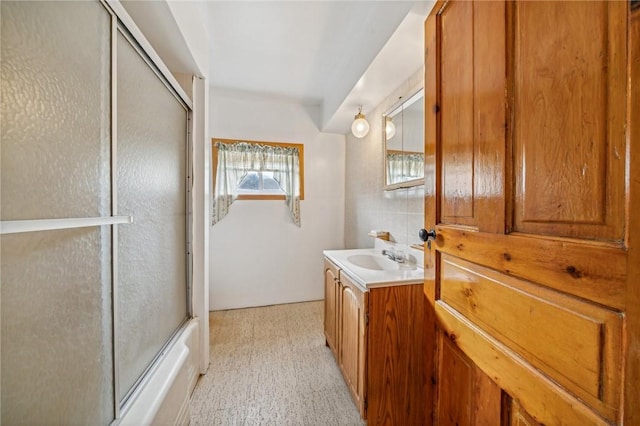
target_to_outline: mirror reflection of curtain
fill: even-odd
[[[424,154],[419,153],[396,151],[387,151],[387,183],[392,184],[406,181],[408,180],[419,179],[423,177],[424,163]]]
[[[405,180],[410,180],[423,178],[424,174],[424,154],[420,153],[405,153],[404,163],[404,174]]]
[[[218,150],[218,160],[216,168],[212,221],[214,225],[228,214],[230,206],[238,197],[237,189],[240,182],[247,173],[253,171],[271,171],[275,180],[279,183],[286,195],[285,199],[293,221],[297,226],[301,226],[299,200],[300,202],[299,159],[299,151],[296,147],[276,146],[240,142],[232,143],[215,142],[214,148]]]
[[[388,184],[396,183],[402,181],[403,163],[402,158],[403,156],[401,152],[396,153],[388,152],[387,157],[387,180]]]

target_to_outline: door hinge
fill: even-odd
[[[364,410],[366,411],[368,407],[368,399],[365,395],[364,400]]]
[[[369,323],[369,315],[367,312],[365,315],[365,325],[368,325]]]

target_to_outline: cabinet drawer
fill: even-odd
[[[616,419],[620,402],[619,388],[614,385],[620,381],[622,318],[617,312],[514,278],[451,256],[443,255],[440,266],[443,271],[441,287],[440,302],[449,306],[521,356],[532,365],[610,419]]]

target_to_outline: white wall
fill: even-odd
[[[424,73],[422,67],[395,90],[379,105],[372,111],[365,112],[371,130],[364,139],[358,139],[349,133],[346,138],[346,197],[345,240],[346,248],[362,248],[373,247],[373,239],[367,235],[371,229],[390,231],[391,240],[403,244],[421,243],[417,235],[419,229],[423,227],[424,219],[424,185],[410,188],[384,191],[384,144],[382,131],[382,115],[395,105],[401,96],[405,99],[423,87]]]
[[[192,193],[193,210],[192,215],[192,257],[193,261],[192,304],[193,316],[204,319],[199,325],[200,358],[199,363],[200,373],[204,374],[208,368],[209,362],[209,325],[208,316],[210,255],[209,254],[210,242],[209,213],[210,185],[210,166],[211,148],[208,142],[209,126],[209,87],[207,79],[193,76],[193,98],[194,108],[192,116],[193,134],[192,144],[193,154],[193,171],[194,181]]]
[[[323,250],[344,248],[345,167],[345,135],[320,133],[309,114],[309,108],[287,99],[279,99],[213,88],[211,92],[211,136],[219,138],[304,143],[305,198],[301,203],[301,227],[294,226],[284,201],[265,201],[247,200],[237,201],[231,206],[229,214],[211,228],[210,310],[214,310],[295,302],[323,299]]]

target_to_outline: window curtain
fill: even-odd
[[[219,141],[214,143],[214,148],[218,149],[218,157],[216,170],[213,205],[213,225],[220,221],[229,211],[230,206],[237,198],[237,187],[241,179],[249,172],[271,171],[285,193],[285,200],[293,221],[297,226],[301,226],[300,213],[299,149],[294,147],[275,146],[241,142],[237,143],[224,143]]]

